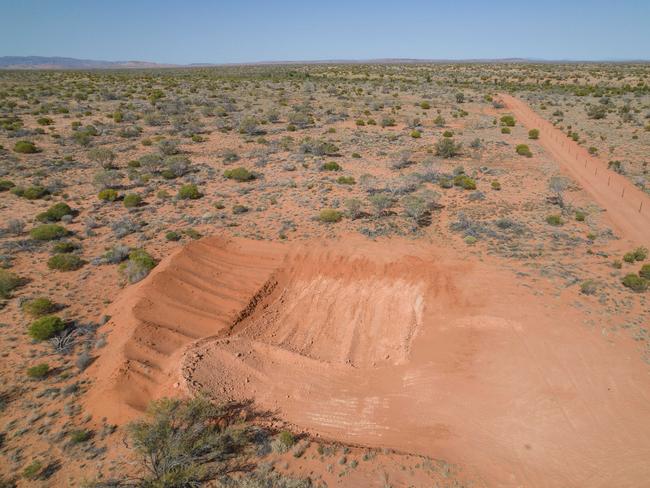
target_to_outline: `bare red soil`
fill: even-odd
[[[191,244],[164,261],[148,279],[132,289],[113,305],[112,333],[107,350],[92,368],[97,380],[89,398],[91,410],[120,422],[138,413],[150,398],[173,392],[206,393],[218,400],[254,398],[258,406],[275,412],[295,427],[326,438],[443,458],[478,472],[489,486],[639,487],[647,481],[647,460],[650,455],[650,424],[646,421],[650,399],[650,381],[632,344],[608,342],[584,325],[588,313],[568,305],[571,296],[556,296],[518,285],[511,272],[499,269],[492,263],[456,256],[431,244],[401,240],[374,242],[349,236],[344,240],[284,245],[237,239],[208,238]]]
[[[517,119],[530,129],[537,128],[541,133],[539,142],[570,176],[583,186],[596,202],[606,209],[610,216],[610,221],[623,237],[638,245],[647,245],[650,240],[650,197],[636,187],[625,177],[609,169],[604,161],[592,155],[584,148],[570,139],[561,131],[533,111],[525,102],[506,94],[500,94],[501,98]]]

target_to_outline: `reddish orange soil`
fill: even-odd
[[[609,342],[585,325],[589,312],[571,306],[572,293],[557,297],[548,290],[520,286],[511,272],[500,269],[493,263],[455,255],[432,244],[395,239],[376,242],[349,236],[340,240],[281,245],[240,239],[207,238],[189,245],[163,262],[148,279],[134,287],[113,305],[112,333],[107,350],[88,372],[98,378],[89,397],[90,409],[115,421],[133,417],[150,398],[173,392],[204,392],[219,400],[253,398],[260,408],[271,410],[298,428],[326,438],[443,458],[477,472],[488,486],[639,487],[647,480],[650,451],[650,424],[646,421],[650,399],[650,378],[630,342]]]
[[[650,197],[636,187],[625,177],[608,169],[606,163],[593,155],[533,111],[525,102],[506,94],[500,94],[502,100],[520,122],[530,129],[535,128],[540,130],[540,143],[568,174],[584,187],[597,203],[604,207],[610,215],[610,220],[623,237],[638,245],[647,245],[650,241]]]

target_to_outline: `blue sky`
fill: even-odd
[[[85,0],[0,0],[0,55],[27,55],[60,56],[107,60],[141,60],[170,63],[212,62],[216,63],[282,60],[361,59],[378,58],[415,58],[452,59],[526,57],[550,59],[650,59],[650,0],[591,0],[528,0],[370,1],[271,1],[249,1]]]

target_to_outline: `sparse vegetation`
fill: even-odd
[[[38,341],[48,340],[65,328],[65,324],[61,318],[53,315],[48,315],[35,320],[31,324],[28,331],[30,336],[35,340]]]
[[[319,215],[319,218],[321,222],[329,223],[333,223],[338,222],[342,219],[342,213],[334,209],[322,209]]]

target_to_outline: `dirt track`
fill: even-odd
[[[532,110],[525,102],[506,94],[499,94],[502,100],[518,121],[522,123],[529,129],[536,128],[540,130],[539,142],[570,176],[574,178],[593,198],[597,203],[607,210],[611,223],[621,236],[636,245],[648,245],[650,241],[650,197],[636,187],[625,177],[608,169],[605,162],[589,154],[588,151],[570,139],[562,132]]]

